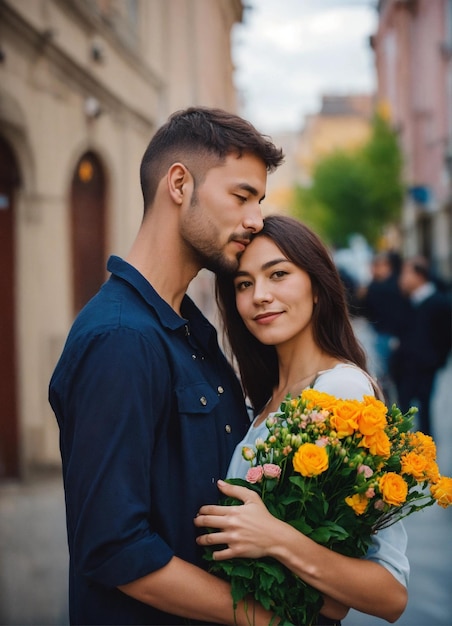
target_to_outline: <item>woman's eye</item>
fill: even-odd
[[[235,284],[237,285],[235,287],[237,292],[238,291],[242,291],[251,285],[250,281],[241,281]]]
[[[273,272],[271,276],[273,278],[281,278],[287,275],[287,272],[282,270],[278,270],[274,272]]]

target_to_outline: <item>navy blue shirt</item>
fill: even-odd
[[[67,527],[70,558],[70,620],[72,624],[180,624],[188,621],[152,608],[120,592],[116,587],[135,580],[166,565],[174,555],[205,568],[201,548],[196,545],[193,520],[200,506],[218,501],[217,478],[224,478],[235,446],[245,435],[249,422],[238,380],[218,346],[215,330],[186,295],[183,301],[180,317],[155,291],[149,283],[136,269],[117,257],[111,257],[108,264],[111,277],[81,312],[75,321],[51,380],[49,398],[60,428],[60,443],[66,501]]]

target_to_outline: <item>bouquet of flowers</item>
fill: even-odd
[[[344,555],[360,557],[366,554],[374,533],[436,502],[444,509],[452,504],[452,478],[441,476],[436,460],[436,447],[432,438],[420,432],[411,432],[413,417],[417,410],[413,408],[404,415],[394,404],[389,411],[384,403],[372,396],[365,396],[362,401],[340,399],[309,388],[294,400],[288,396],[281,406],[280,412],[269,417],[266,423],[269,433],[266,439],[257,439],[254,448],[244,447],[241,454],[251,463],[245,480],[229,478],[228,482],[245,486],[258,492],[269,511],[318,543]],[[274,559],[242,559],[211,562],[211,570],[230,581],[234,606],[249,594],[280,618],[282,623],[311,625],[316,623],[323,602],[321,594]],[[236,499],[224,498],[222,504],[241,504]],[[212,549],[207,549],[205,557],[212,561]]]

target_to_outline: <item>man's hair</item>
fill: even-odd
[[[349,317],[344,286],[329,251],[316,234],[304,224],[292,217],[280,215],[265,216],[263,229],[252,236],[252,240],[261,237],[266,237],[272,241],[290,261],[309,275],[317,302],[314,307],[312,319],[314,339],[316,343],[324,352],[341,360],[353,363],[366,371],[366,357],[354,334]],[[244,389],[252,405],[257,411],[261,409],[271,396],[273,389],[278,383],[278,361],[275,346],[262,344],[246,327],[237,310],[234,275],[216,275],[216,296],[225,332],[232,355],[236,360]]]
[[[429,261],[426,257],[419,255],[406,259],[406,263],[410,265],[415,273],[420,276],[427,281],[431,280],[431,274]]]
[[[172,163],[180,162],[187,166],[198,185],[209,169],[224,162],[228,155],[235,154],[239,157],[246,153],[254,155],[262,160],[268,172],[272,172],[282,163],[284,156],[282,150],[275,147],[270,138],[258,132],[252,124],[236,115],[217,108],[191,107],[172,114],[164,125],[159,128],[151,140],[143,156],[140,168],[140,175],[145,211],[153,203],[158,185]]]

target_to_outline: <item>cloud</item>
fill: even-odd
[[[243,114],[265,132],[296,130],[302,126],[304,115],[318,111],[322,93],[371,93],[375,87],[375,72],[373,58],[369,43],[369,36],[376,31],[377,19],[376,11],[370,4],[349,0],[246,0],[252,8],[245,11],[244,23],[237,25],[233,33],[233,59],[236,67],[235,82],[240,95]]]

